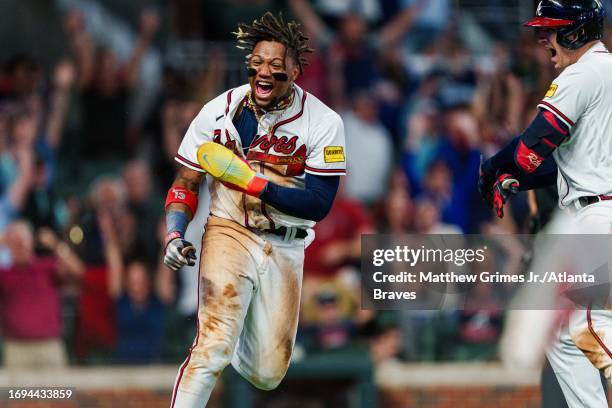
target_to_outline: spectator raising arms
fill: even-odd
[[[134,260],[124,266],[116,231],[109,214],[102,211],[98,221],[102,232],[108,268],[108,283],[109,295],[114,301],[116,310],[117,336],[117,341],[115,349],[115,360],[119,363],[150,363],[160,361],[162,353],[162,342],[165,306],[160,299],[171,300],[166,294],[167,289],[162,286],[168,280],[158,279],[157,293],[153,293],[151,279],[146,262]],[[164,274],[164,265],[160,264],[160,275]]]
[[[151,10],[142,12],[139,35],[129,60],[122,66],[111,49],[96,46],[87,31],[84,17],[77,11],[68,12],[63,25],[75,52],[78,65],[78,82],[82,93],[84,128],[84,132],[87,136],[87,142],[82,145],[82,151],[88,159],[117,159],[125,156],[131,146],[128,140],[128,104],[131,91],[137,84],[141,61],[148,48],[159,26],[159,16]]]
[[[59,241],[53,232],[47,229],[39,230],[38,241],[43,248],[51,252],[50,256],[36,256],[34,252],[34,234],[30,225],[24,221],[16,221],[9,226],[4,235],[4,243],[9,248],[13,262],[12,266],[0,269],[0,321],[5,342],[4,365],[9,368],[24,367],[60,366],[65,365],[67,361],[61,338],[62,334],[61,312],[58,283],[70,278],[80,278],[84,268],[80,260],[66,243]]]
[[[346,14],[340,15],[337,33],[327,27],[321,17],[317,15],[307,0],[290,0],[289,5],[293,13],[301,20],[307,32],[312,33],[319,48],[325,49],[329,66],[329,83],[332,105],[336,108],[346,107],[349,98],[355,91],[372,88],[380,77],[379,68],[376,64],[378,55],[389,47],[396,46],[413,22],[419,5],[412,6],[403,8],[397,15],[377,31],[372,33],[368,32],[368,25],[364,14],[350,7],[346,8]]]
[[[34,160],[31,146],[16,146],[11,157],[15,159],[17,170],[17,175],[10,183],[7,179],[7,185],[4,189],[0,199],[0,233],[4,230],[22,209],[24,205],[31,188],[34,168],[33,164]]]

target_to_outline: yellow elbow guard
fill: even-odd
[[[251,195],[258,196],[260,195],[268,181],[262,176],[249,167],[248,163],[240,158],[230,150],[219,144],[211,142],[203,143],[198,149],[197,154],[198,162],[202,168],[214,178],[233,188],[243,191]]]

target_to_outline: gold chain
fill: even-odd
[[[248,90],[246,95],[245,102],[245,106],[254,112],[258,124],[265,128],[267,133],[269,134],[272,128],[278,121],[283,114],[279,114],[275,121],[267,128],[262,124],[261,125],[261,120],[264,114],[268,112],[278,111],[282,111],[288,108],[293,103],[295,91],[293,88],[289,95],[278,102],[275,107],[270,110],[266,112],[257,105],[253,99],[251,90]]]

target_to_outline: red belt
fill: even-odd
[[[579,198],[578,200],[581,206],[583,207],[602,201],[612,200],[612,196],[604,195],[600,195],[596,196],[584,196]]]

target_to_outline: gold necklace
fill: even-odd
[[[245,107],[246,107],[253,111],[254,114],[259,125],[265,129],[267,134],[271,134],[271,130],[276,124],[282,116],[282,111],[286,110],[292,104],[294,99],[295,89],[292,89],[288,96],[284,98],[277,103],[274,108],[270,109],[269,111],[265,111],[258,106],[253,99],[251,90],[248,90],[246,95],[245,102]],[[273,112],[274,111],[281,111],[276,118],[268,127],[261,123],[261,120],[264,115],[269,112]]]

